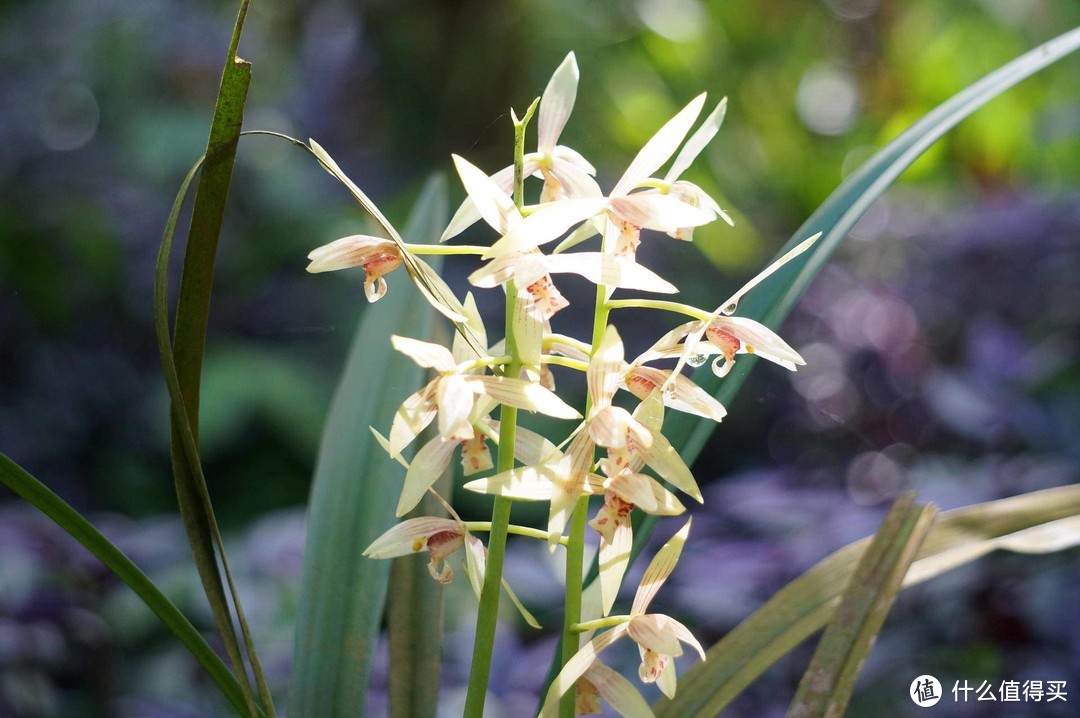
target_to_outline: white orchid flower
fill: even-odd
[[[681,530],[660,549],[646,570],[638,587],[631,610],[625,621],[588,642],[567,662],[550,687],[540,713],[540,718],[553,718],[558,715],[560,698],[593,666],[597,664],[599,654],[616,641],[627,635],[637,643],[642,660],[639,670],[639,679],[645,683],[655,683],[666,696],[673,697],[676,691],[676,675],[672,659],[683,653],[682,642],[691,645],[705,661],[705,650],[684,625],[667,615],[646,613],[649,605],[676,565],[689,532],[692,521],[688,520]]]
[[[382,238],[364,235],[353,235],[342,238],[314,250],[307,256],[311,261],[307,269],[311,274],[360,266],[365,270],[365,295],[369,302],[374,302],[384,296],[388,286],[383,276],[398,267],[402,262],[401,251],[394,241]]]
[[[579,75],[575,54],[570,52],[552,76],[541,98],[538,114],[538,151],[524,155],[524,175],[543,177],[544,185],[540,199],[541,203],[574,198],[599,197],[601,192],[593,177],[596,173],[595,169],[579,152],[557,143],[575,104]],[[458,209],[439,241],[445,241],[455,236],[476,222],[482,215],[471,195]],[[490,180],[505,194],[509,195],[513,189],[514,169],[512,165],[490,176]]]

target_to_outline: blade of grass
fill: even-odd
[[[246,653],[263,711],[272,716],[274,711],[270,692],[260,665],[230,569],[198,455],[198,412],[201,371],[216,251],[243,118],[243,110],[250,81],[251,66],[236,55],[250,0],[241,1],[226,59],[193,208],[176,311],[176,330],[171,342],[168,320],[168,263],[179,212],[196,168],[189,174],[171,212],[159,254],[155,287],[155,324],[171,404],[170,441],[173,472],[179,508],[199,575],[227,654],[246,696],[249,713],[256,714],[255,700],[243,658]],[[244,646],[236,634],[229,602],[231,597]],[[220,558],[225,577],[224,584],[216,562]],[[225,582],[230,590],[226,597]]]
[[[422,294],[405,291],[392,291],[364,312],[332,404],[323,433],[308,510],[308,525],[295,644],[293,675],[288,707],[288,715],[337,717],[364,715],[375,647],[384,606],[391,562],[364,558],[360,552],[391,525],[404,475],[400,466],[369,438],[369,426],[388,427],[400,402],[419,387],[425,371],[392,350],[389,335],[405,329],[412,335],[426,336],[434,314]],[[435,209],[425,203],[414,208],[414,217],[424,217]],[[425,192],[426,202],[434,203],[439,192]],[[440,228],[424,241],[436,240]]]
[[[832,619],[838,605],[842,589],[849,581],[870,540],[864,538],[837,551],[780,590],[766,603],[709,649],[706,661],[692,666],[679,680],[679,691],[673,700],[662,700],[654,707],[657,718],[714,717],[765,670]],[[1060,551],[1080,544],[1080,485],[1071,485],[974,505],[943,513],[936,519],[903,581],[903,587],[915,585],[1000,549],[1033,553]]]
[[[191,653],[219,688],[239,716],[248,715],[248,705],[240,683],[197,630],[182,613],[132,561],[71,506],[34,477],[0,452],[0,481],[22,498],[39,510],[86,548],[130,588],[161,620]]]
[[[935,507],[914,505],[914,494],[906,494],[896,501],[858,563],[833,618],[826,628],[800,683],[787,718],[838,718],[844,714],[854,688],[855,680],[900,589],[903,580],[936,515]]]

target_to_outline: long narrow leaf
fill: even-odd
[[[1080,48],[1080,27],[1061,35],[1023,55],[965,89],[926,115],[876,153],[834,191],[776,254],[776,259],[819,230],[823,235],[811,249],[776,273],[768,282],[757,288],[742,303],[739,315],[756,319],[775,329],[783,322],[802,293],[853,225],[907,167],[955,125],[1014,85]],[[697,458],[715,427],[715,423],[672,411],[665,433],[672,437],[672,443],[689,465]],[[752,356],[741,357],[723,381],[711,375],[697,376],[700,385],[727,407],[735,399],[756,359]],[[650,538],[659,518],[651,515],[635,516],[631,562],[635,560]],[[595,558],[585,579],[587,584],[596,579],[598,568]],[[557,667],[553,661],[547,682],[554,677]]]
[[[870,542],[866,538],[838,550],[779,591],[765,604],[707,651],[707,661],[694,665],[679,681],[679,691],[673,700],[662,700],[655,706],[657,718],[714,717],[766,669],[831,620],[839,603],[841,590],[849,581],[859,560]],[[913,586],[999,549],[1035,553],[1059,551],[1080,544],[1080,485],[1071,485],[974,505],[941,514],[929,531],[902,585]]]
[[[226,59],[191,219],[176,315],[176,334],[170,339],[168,320],[168,263],[180,208],[194,174],[189,174],[171,212],[159,253],[155,284],[155,324],[171,406],[171,457],[179,508],[197,568],[227,654],[246,696],[249,713],[257,713],[242,653],[246,653],[257,688],[262,709],[273,716],[272,699],[259,662],[231,572],[198,457],[198,416],[200,381],[215,257],[252,68],[236,54],[249,4],[248,0],[242,0]],[[240,628],[242,642],[236,635],[229,603],[230,597]],[[219,557],[229,591],[228,598],[217,566]]]
[[[238,715],[248,715],[248,706],[241,685],[203,637],[182,613],[132,561],[71,506],[35,478],[0,452],[0,481],[22,498],[39,510],[86,548],[130,588],[161,620],[191,653],[223,693]]]
[[[352,717],[364,714],[371,673],[371,667],[388,584],[390,562],[362,557],[361,551],[390,526],[402,485],[403,473],[400,466],[369,438],[369,425],[386,430],[398,405],[420,386],[424,371],[392,350],[389,337],[406,329],[411,334],[425,336],[434,314],[423,296],[402,286],[365,310],[327,419],[320,448],[308,512],[308,524],[288,714],[299,716]],[[427,205],[416,209],[417,216],[425,216],[437,208]],[[437,203],[438,191],[425,192],[428,203]]]
[[[901,586],[903,580],[936,514],[935,507],[914,505],[914,494],[906,494],[896,501],[855,568],[836,613],[826,628],[799,686],[787,718],[812,718],[839,717],[845,713],[858,674]]]
[[[442,649],[444,586],[433,580],[424,561],[415,556],[403,556],[392,561],[388,596],[392,597],[387,606],[387,625],[390,667],[388,676],[390,715],[394,718],[434,718],[437,708]],[[448,221],[448,201],[445,179],[437,175],[426,183],[406,225],[403,234],[407,242],[419,244],[434,244]],[[445,515],[445,508],[429,493],[408,517]],[[453,471],[450,467],[433,487],[449,500]],[[444,328],[436,326],[433,334],[447,334]]]

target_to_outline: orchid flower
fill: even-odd
[[[703,93],[693,100],[681,111],[664,125],[643,147],[610,193],[606,212],[605,243],[616,255],[634,259],[642,228],[673,232],[714,221],[716,214],[709,204],[686,202],[678,193],[632,192],[650,177],[652,173],[665,163],[682,141],[700,112],[705,100]],[[681,161],[672,168],[682,172]],[[700,149],[691,153],[687,165]]]
[[[422,367],[434,369],[440,374],[424,387],[406,399],[395,415],[389,438],[390,455],[396,456],[439,415],[439,437],[447,442],[460,442],[475,438],[473,424],[480,418],[474,410],[479,405],[479,413],[486,415],[492,406],[484,398],[519,408],[543,413],[558,418],[580,418],[580,414],[550,391],[535,383],[509,377],[475,375],[459,369],[450,351],[440,345],[393,335],[391,341],[395,349],[407,355]],[[425,476],[407,484],[398,506],[397,515],[401,516],[415,506],[427,488],[417,489],[424,480],[435,480],[425,471]],[[435,463],[438,454],[449,454],[457,443],[436,444],[430,451],[436,456],[425,456],[422,465],[426,467]]]
[[[310,274],[361,266],[365,272],[365,295],[369,302],[374,302],[384,296],[387,290],[387,285],[383,275],[397,268],[402,262],[401,251],[394,241],[366,235],[354,235],[342,238],[309,252],[308,259],[312,260],[306,269]]]
[[[405,520],[389,529],[364,550],[363,555],[373,559],[385,559],[408,555],[427,550],[430,555],[428,570],[434,580],[441,584],[449,584],[455,574],[446,559],[464,546],[466,574],[475,593],[479,599],[486,569],[487,550],[482,541],[468,531],[456,514],[453,519],[427,516]],[[539,623],[523,605],[506,581],[502,580],[502,585],[514,605],[527,623],[534,628],[540,628]]]
[[[598,660],[598,655],[616,641],[627,635],[637,643],[642,661],[639,670],[639,678],[645,683],[656,683],[665,696],[674,697],[676,690],[676,675],[672,659],[684,653],[681,643],[691,645],[705,661],[705,650],[684,625],[667,615],[646,613],[649,605],[676,565],[689,532],[692,521],[688,520],[681,530],[660,549],[646,570],[637,590],[630,614],[618,625],[586,643],[566,664],[551,685],[540,713],[540,718],[552,718],[558,714],[559,700]]]
[[[733,221],[706,192],[697,185],[688,181],[679,179],[680,175],[688,168],[716,134],[726,113],[727,101],[726,96],[685,144],[662,180],[649,180],[656,188],[657,193],[673,195],[690,206],[706,208],[722,219],[730,226],[734,226]],[[688,226],[666,232],[673,238],[685,241],[692,241],[694,227]]]
[[[538,118],[538,151],[524,155],[524,175],[543,177],[544,185],[540,199],[541,203],[574,198],[598,197],[602,194],[593,177],[596,173],[595,169],[579,152],[557,143],[575,104],[579,75],[575,56],[571,51],[555,71],[541,97]],[[477,221],[482,215],[471,195],[458,209],[439,241],[445,241],[455,236]],[[512,165],[491,175],[490,180],[505,194],[511,194],[514,178],[514,169]]]

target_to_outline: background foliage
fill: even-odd
[[[1080,380],[1078,370],[1080,117],[1076,59],[1052,67],[984,108],[919,161],[863,221],[807,295],[786,333],[810,364],[794,376],[762,366],[695,468],[711,495],[706,544],[684,558],[669,611],[696,619],[711,643],[784,582],[831,550],[874,529],[884,501],[907,487],[947,508],[1077,480]],[[705,304],[749,275],[858,162],[921,114],[994,67],[1080,21],[1080,6],[1065,2],[1006,0],[959,4],[833,0],[826,2],[470,2],[253,3],[241,55],[255,64],[246,126],[315,137],[399,221],[431,168],[446,168],[451,150],[493,169],[511,146],[507,105],[526,106],[568,49],[577,51],[583,83],[566,144],[587,149],[607,185],[652,131],[700,88],[732,98],[727,121],[691,178],[735,210],[737,229],[705,228],[693,246],[645,242],[661,275],[680,276],[687,302]],[[205,627],[210,624],[183,546],[168,469],[166,395],[158,374],[150,300],[156,244],[177,183],[202,148],[231,22],[233,2],[52,2],[0,5],[0,447],[79,508],[97,512],[111,535]],[[319,431],[363,299],[359,277],[311,277],[302,272],[307,251],[362,224],[359,210],[305,155],[255,137],[241,147],[219,259],[204,382],[202,447],[212,494],[248,594],[246,603],[271,681],[282,690],[288,680],[302,517]],[[204,679],[124,590],[28,508],[0,503],[0,713],[19,715],[197,715],[212,710],[189,688]],[[1080,635],[1064,617],[1077,586],[1076,551],[1038,560],[995,557],[902,596],[857,691],[851,713],[905,710],[907,680],[931,668],[956,679],[1055,678],[1080,675]],[[548,641],[525,633],[500,648],[520,659],[507,664],[501,705],[530,710]],[[507,570],[542,621],[552,605],[543,555],[522,549]],[[733,708],[748,715],[770,715],[776,695],[790,696],[805,661],[782,663]],[[446,700],[464,678],[470,631],[449,601]]]

